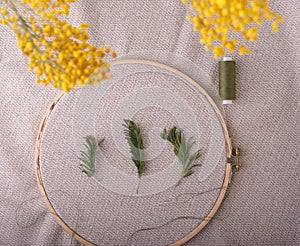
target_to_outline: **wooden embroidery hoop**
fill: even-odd
[[[46,112],[44,116],[38,132],[35,148],[35,167],[37,180],[40,191],[49,210],[56,220],[58,224],[62,226],[63,229],[80,242],[86,245],[91,246],[95,244],[87,240],[70,228],[64,220],[58,214],[55,210],[49,198],[44,186],[41,174],[40,163],[40,147],[43,134],[48,119],[57,103],[66,94],[63,92],[58,94]],[[214,101],[200,85],[188,76],[178,70],[164,64],[146,60],[126,59],[128,60],[121,60],[112,62],[111,65],[118,65],[139,64],[152,66],[163,69],[175,74],[191,84],[205,97],[212,107],[218,118],[223,129],[225,141],[226,153],[227,160],[232,157],[232,148],[230,136],[224,119],[220,111]],[[178,246],[184,244],[200,232],[213,217],[220,206],[223,200],[230,181],[230,177],[232,172],[232,164],[227,161],[223,181],[219,194],[211,210],[199,225],[181,239],[169,245]]]

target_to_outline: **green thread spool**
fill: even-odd
[[[229,57],[224,57],[222,61],[219,61],[218,65],[219,67],[219,94],[221,101],[222,99],[222,104],[230,104],[234,103],[232,101],[236,99],[235,90],[236,92],[235,85],[235,80],[236,76],[235,71],[235,61],[231,60],[233,59]]]

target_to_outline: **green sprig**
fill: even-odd
[[[168,140],[173,146],[175,155],[176,155],[182,164],[182,170],[181,177],[177,184],[178,186],[180,182],[181,182],[183,178],[190,176],[193,172],[193,168],[197,166],[201,166],[201,164],[194,164],[195,161],[200,158],[201,154],[199,150],[190,155],[191,149],[195,143],[191,137],[187,142],[185,139],[183,135],[183,133],[181,129],[177,129],[175,126],[169,130],[169,133],[165,128],[161,134],[161,138],[165,140]]]
[[[90,135],[89,135],[85,137],[84,138],[86,142],[84,145],[86,148],[87,149],[86,152],[82,151],[80,151],[81,153],[81,157],[77,158],[81,161],[80,167],[82,172],[86,174],[89,177],[93,176],[95,173],[95,158],[98,146],[98,144],[94,136]],[[101,143],[103,141],[102,139]]]
[[[141,135],[140,128],[131,120],[126,119],[128,120],[124,120],[124,122],[123,126],[125,127],[124,131],[125,137],[130,147],[130,151],[132,155],[132,160],[134,163],[138,171],[139,183],[138,182],[137,192],[137,194],[139,189],[141,178],[143,174],[145,166],[145,160],[143,150],[144,149],[143,140]]]

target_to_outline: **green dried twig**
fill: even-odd
[[[190,152],[192,147],[195,143],[191,138],[186,142],[184,138],[183,133],[181,129],[177,129],[175,126],[169,130],[169,133],[165,128],[161,134],[161,138],[165,140],[167,140],[173,145],[175,154],[183,165],[181,176],[180,180],[178,181],[177,186],[181,182],[184,177],[186,177],[190,176],[193,172],[193,167],[200,166],[202,165],[200,164],[194,164],[195,161],[200,158],[201,154],[199,149],[191,155]]]
[[[143,150],[144,149],[142,135],[141,137],[140,129],[133,121],[129,120],[124,120],[124,122],[123,126],[125,127],[124,131],[125,137],[130,147],[130,151],[132,155],[132,160],[134,163],[138,171],[139,183],[138,182],[137,193],[138,193],[139,188],[142,175],[144,171],[145,165],[145,160]]]
[[[77,158],[81,161],[80,167],[81,171],[87,175],[89,177],[93,176],[95,173],[95,158],[98,146],[97,142],[94,136],[90,135],[85,137],[84,138],[86,142],[84,145],[85,146],[87,150],[86,152],[82,151],[80,151],[81,153],[81,157]],[[100,144],[103,140],[99,143]]]

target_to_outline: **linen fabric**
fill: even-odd
[[[299,104],[300,100],[299,71],[300,60],[299,9],[299,1],[293,0],[281,1],[269,0],[271,9],[283,15],[286,19],[280,26],[278,34],[271,33],[271,24],[260,26],[259,41],[250,45],[252,52],[251,56],[240,57],[232,55],[237,65],[236,87],[237,99],[233,104],[225,108],[226,118],[233,145],[241,147],[241,171],[234,175],[224,202],[214,218],[199,234],[185,245],[299,245],[299,237]],[[39,192],[35,176],[34,155],[35,141],[40,123],[45,112],[59,91],[36,84],[34,74],[27,70],[27,61],[18,49],[14,36],[8,28],[0,26],[0,82],[2,87],[0,101],[0,126],[0,165],[1,169],[0,190],[0,245],[81,245],[62,229],[48,211]],[[180,1],[122,1],[110,0],[94,1],[79,1],[71,7],[69,21],[75,25],[85,21],[90,23],[91,43],[95,45],[107,45],[121,56],[136,52],[156,50],[178,54],[188,59],[201,68],[212,80],[215,86],[218,86],[217,63],[211,53],[207,53],[199,43],[199,37],[192,30],[192,24],[185,19],[185,10]],[[139,245],[158,245],[154,237]],[[65,196],[61,193],[55,193],[56,198]],[[69,210],[69,218],[77,212]],[[65,194],[66,207],[69,201]],[[182,227],[186,229],[183,222]]]

